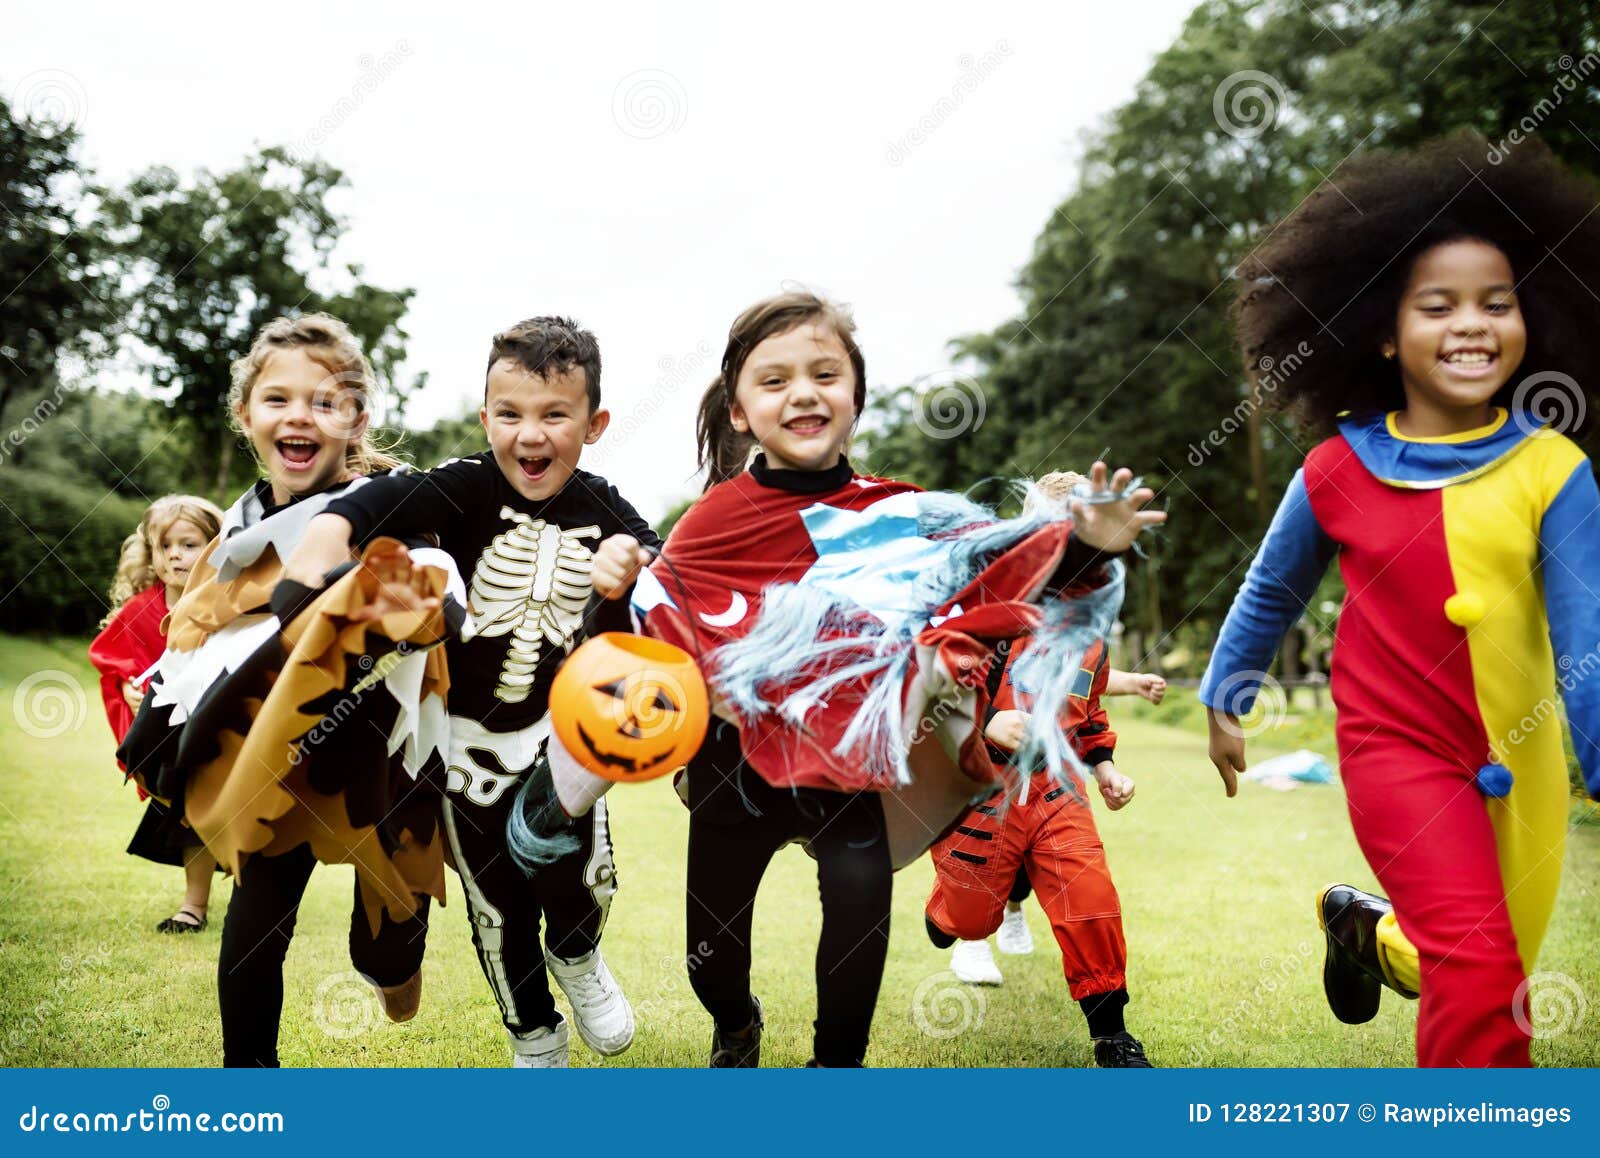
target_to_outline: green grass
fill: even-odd
[[[1130,705],[1112,715],[1122,737],[1120,765],[1138,780],[1138,798],[1123,812],[1098,816],[1123,901],[1131,962],[1129,1023],[1158,1065],[1337,1066],[1410,1064],[1416,1006],[1387,996],[1377,1020],[1360,1029],[1338,1025],[1327,1012],[1320,990],[1321,943],[1312,908],[1316,887],[1337,878],[1372,887],[1335,786],[1278,793],[1250,785],[1229,802],[1208,762],[1197,714],[1169,709],[1162,724]],[[221,1058],[213,978],[221,919],[230,886],[219,879],[208,933],[160,938],[151,929],[180,899],[180,874],[122,853],[140,813],[133,790],[119,783],[97,690],[80,642],[0,637],[0,1061],[13,1066],[212,1066]],[[449,906],[436,912],[426,959],[423,1012],[407,1026],[390,1026],[351,976],[346,941],[352,879],[348,867],[318,868],[288,961],[281,1053],[286,1066],[500,1066],[508,1056],[497,1012],[473,955],[460,888],[451,876]],[[1038,947],[1030,958],[1000,957],[1005,986],[981,991],[956,984],[922,932],[921,911],[933,876],[926,857],[897,876],[891,946],[868,1061],[877,1066],[1081,1066],[1092,1064],[1082,1017],[1068,995],[1050,933],[1035,903],[1026,906]],[[683,973],[683,870],[687,814],[664,782],[613,792],[611,803],[621,883],[605,938],[606,955],[639,1012],[637,1043],[612,1065],[703,1066],[711,1028]],[[768,1011],[764,1062],[793,1066],[809,1057],[818,908],[813,864],[793,846],[777,857],[756,903],[754,985]],[[1600,826],[1580,823],[1572,831],[1565,886],[1539,968],[1571,977],[1592,1007],[1584,1027],[1534,1044],[1535,1060],[1552,1065],[1600,1065],[1600,903]],[[1327,737],[1327,719],[1301,711],[1251,750],[1255,758]],[[17,718],[19,684],[41,672],[62,673],[24,691],[22,710],[57,735],[30,735]],[[63,716],[43,716],[51,687],[65,688]],[[575,1042],[574,1064],[597,1061]]]

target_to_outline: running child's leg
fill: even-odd
[[[1524,973],[1508,910],[1494,832],[1484,797],[1477,791],[1470,773],[1411,749],[1400,752],[1365,751],[1342,767],[1349,809],[1357,840],[1415,945],[1420,965],[1421,994],[1416,1041],[1419,1066],[1529,1066],[1529,1035],[1516,1023],[1516,1001]]]
[[[549,989],[540,932],[540,908],[535,884],[515,863],[506,849],[505,827],[515,795],[515,777],[508,777],[497,794],[478,793],[476,797],[451,787],[442,804],[444,828],[455,867],[461,880],[480,964],[498,1004],[507,1030],[515,1037],[541,1030],[556,1030],[563,1021]],[[459,753],[452,753],[452,765],[459,763]]]
[[[925,909],[925,919],[930,939],[942,949],[958,940],[975,940],[986,938],[1000,927],[1006,901],[1014,890],[1023,862],[1023,842],[1007,838],[1007,827],[1019,823],[1021,806],[1003,807],[998,795],[970,809],[942,840],[929,849],[937,877]]]
[[[421,998],[421,968],[426,944],[431,898],[422,894],[416,897],[417,911],[413,916],[397,922],[385,910],[376,936],[372,931],[362,899],[359,877],[355,885],[349,939],[351,960],[354,967],[376,987],[386,1014],[391,1021],[404,1022],[416,1014]]]
[[[823,1067],[860,1066],[864,1059],[888,948],[893,880],[893,870],[880,795],[872,792],[845,794],[818,791],[799,794],[824,802],[810,824],[810,849],[817,862],[823,922],[816,960],[817,1016],[814,1025],[814,1058]]]
[[[531,880],[544,918],[545,964],[570,1001],[580,1035],[591,1049],[607,1057],[621,1053],[632,1043],[635,1025],[633,1011],[600,952],[601,937],[618,883],[609,831],[607,801],[601,797],[587,814],[574,822],[573,829],[581,844],[577,850],[540,869]]]
[[[776,850],[792,837],[768,816],[748,818],[739,824],[713,823],[697,811],[690,815],[686,887],[686,932],[690,984],[721,1034],[738,1034],[752,1024],[754,1007],[750,987],[752,922],[755,897],[762,877]]]
[[[1091,1037],[1100,1041],[1125,1032],[1123,1010],[1129,1001],[1126,988],[1126,945],[1118,896],[1089,804],[1058,788],[1045,794],[1026,860],[1028,871],[1062,954],[1063,970],[1072,996],[1084,1011]]]
[[[225,1067],[278,1067],[277,1046],[283,999],[283,964],[295,927],[299,905],[316,862],[309,845],[303,845],[279,856],[253,855],[244,864],[240,878],[236,881],[225,918],[218,964],[218,988]]]

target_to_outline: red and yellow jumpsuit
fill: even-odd
[[[1569,794],[1556,700],[1558,679],[1589,790],[1600,791],[1600,680],[1586,678],[1600,666],[1600,496],[1588,461],[1575,445],[1528,414],[1499,411],[1490,426],[1444,438],[1412,439],[1400,434],[1391,415],[1350,422],[1312,451],[1288,491],[1223,626],[1199,695],[1209,707],[1238,715],[1249,709],[1286,629],[1300,616],[1330,560],[1337,555],[1347,590],[1336,633],[1331,676],[1340,764],[1355,836],[1405,931],[1379,928],[1392,978],[1421,993],[1416,1054],[1422,1066],[1530,1064],[1526,984],[1554,905],[1562,862]]]

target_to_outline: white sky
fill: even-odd
[[[307,143],[346,171],[353,188],[335,205],[350,221],[340,260],[359,262],[376,285],[413,286],[408,372],[429,371],[431,385],[409,405],[413,426],[477,408],[489,335],[523,316],[569,313],[599,335],[612,431],[584,456],[652,520],[694,491],[693,411],[739,309],[795,281],[854,305],[872,388],[888,388],[947,368],[946,341],[1003,322],[1020,306],[1012,284],[1047,216],[1071,188],[1078,137],[1129,96],[1155,54],[1171,42],[1195,0],[974,4],[641,4],[128,5],[59,2],[9,6],[0,47],[0,87],[22,110],[43,103],[72,117],[83,131],[84,158],[103,180],[117,181],[148,165],[230,167],[255,145]]]

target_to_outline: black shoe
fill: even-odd
[[[1393,907],[1384,899],[1341,883],[1324,887],[1317,901],[1318,920],[1325,934],[1326,948],[1323,977],[1326,1000],[1337,1019],[1346,1024],[1364,1024],[1376,1016],[1385,979],[1378,957],[1377,924]]]
[[[1097,1066],[1103,1068],[1154,1068],[1146,1056],[1141,1042],[1125,1030],[1110,1037],[1093,1039],[1095,1061]]]
[[[759,999],[752,995],[751,1000],[752,1019],[749,1028],[742,1034],[723,1033],[720,1029],[714,1028],[709,1068],[758,1068],[763,1025],[762,1008]]]
[[[957,939],[954,935],[946,932],[938,926],[929,918],[925,916],[925,929],[932,944],[938,949],[947,949],[956,943]]]

